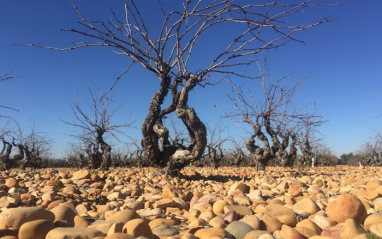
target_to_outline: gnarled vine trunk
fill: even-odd
[[[160,166],[172,171],[174,173],[178,173],[182,168],[195,161],[201,158],[207,144],[207,131],[205,126],[199,118],[193,108],[188,106],[188,94],[196,85],[198,80],[194,75],[190,74],[186,77],[186,82],[179,93],[177,92],[178,82],[176,79],[171,86],[171,77],[167,76],[162,77],[161,85],[161,89],[155,93],[150,104],[149,113],[142,126],[143,138],[141,142],[142,148],[151,165],[155,165]],[[163,117],[171,112],[175,112],[178,118],[181,119],[186,127],[190,137],[190,145],[188,146],[171,144],[169,138],[169,130],[163,126]],[[172,93],[172,104],[167,108],[161,111],[161,106],[171,87]]]

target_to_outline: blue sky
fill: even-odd
[[[311,78],[296,94],[296,100],[302,103],[315,102],[318,111],[330,120],[320,128],[325,143],[338,155],[357,150],[361,144],[371,137],[374,129],[382,129],[382,99],[381,95],[382,83],[380,79],[382,74],[382,1],[378,0],[362,1],[349,0],[340,2],[339,6],[308,11],[301,17],[337,17],[336,21],[318,26],[298,35],[306,44],[293,43],[269,52],[269,66],[272,77],[276,78],[289,73],[293,73],[293,79],[298,80],[307,75]],[[106,90],[129,63],[128,59],[101,48],[90,48],[64,52],[28,47],[9,47],[13,44],[32,43],[51,46],[64,47],[84,39],[78,35],[66,32],[60,32],[59,29],[77,27],[78,16],[69,3],[63,0],[53,1],[44,0],[28,1],[14,1],[0,0],[0,75],[16,67],[14,75],[21,76],[14,80],[0,83],[0,103],[20,110],[16,112],[0,109],[2,115],[8,115],[14,118],[25,128],[33,125],[33,118],[40,132],[45,132],[55,140],[54,151],[59,156],[64,154],[67,143],[74,140],[68,136],[74,132],[73,128],[61,122],[60,119],[72,121],[74,117],[70,106],[79,91],[81,99],[88,96],[87,88]],[[135,128],[126,129],[126,133],[135,138],[140,138],[140,127],[147,113],[152,94],[158,89],[159,81],[152,75],[137,65],[121,80],[115,92],[115,101],[125,104],[115,117],[115,123],[122,123],[131,113]],[[197,90],[191,93],[190,102],[205,123],[212,124],[219,120],[222,114],[220,109],[214,105],[228,105],[225,93],[230,90],[228,85],[224,84]],[[118,11],[121,1],[96,1],[85,0],[77,3],[85,15],[94,20],[105,19],[110,15],[108,8],[111,2],[113,9]],[[223,123],[231,135],[245,135],[244,131],[228,120],[223,119]],[[146,0],[147,10],[151,3]]]

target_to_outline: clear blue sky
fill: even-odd
[[[338,155],[357,150],[361,144],[370,138],[374,129],[382,129],[382,100],[381,94],[382,84],[382,1],[378,0],[363,1],[355,0],[339,1],[342,5],[329,8],[320,8],[315,12],[305,13],[325,17],[337,17],[336,21],[319,26],[297,36],[307,44],[293,43],[269,53],[269,64],[271,73],[275,78],[291,72],[297,81],[310,73],[310,79],[298,92],[296,99],[302,102],[315,102],[319,113],[326,114],[329,122],[321,127],[321,132],[326,144]],[[0,109],[2,115],[12,116],[26,129],[35,121],[39,131],[48,133],[55,141],[54,150],[58,156],[63,155],[68,141],[74,141],[69,136],[75,130],[59,120],[75,120],[70,105],[79,90],[81,97],[88,96],[87,88],[106,90],[126,67],[130,60],[101,48],[90,48],[73,51],[61,52],[30,47],[8,47],[13,44],[32,43],[50,46],[64,47],[84,39],[78,35],[66,32],[59,32],[59,29],[76,27],[78,16],[69,3],[64,0],[50,1],[46,0],[26,1],[0,0],[0,75],[16,67],[14,75],[21,76],[17,79],[1,83],[0,92],[0,104],[20,109],[16,112]],[[115,100],[125,104],[115,118],[115,123],[121,123],[131,112],[135,128],[126,129],[126,133],[136,138],[140,138],[140,127],[147,113],[152,94],[158,89],[158,80],[148,72],[136,66],[120,82],[115,92]],[[212,124],[221,117],[221,110],[212,106],[228,104],[224,93],[230,89],[227,85],[222,85],[198,89],[191,94],[190,102],[204,122]],[[110,14],[108,8],[110,3],[115,11],[121,5],[121,1],[84,0],[75,2],[86,16],[94,20],[106,19]],[[231,135],[246,134],[242,130],[228,120],[223,121]],[[144,0],[148,8],[154,0]]]

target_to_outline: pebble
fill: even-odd
[[[143,236],[149,239],[154,239],[154,236],[151,229],[146,221],[140,218],[135,218],[137,219],[132,219],[126,222],[123,227],[122,232],[137,237]]]
[[[11,229],[15,230],[20,228],[22,224],[31,221],[42,219],[48,220],[53,222],[55,218],[55,215],[51,212],[41,208],[35,207],[20,208],[22,207],[18,208],[13,208],[4,210],[0,215],[0,229]]]
[[[31,239],[29,238],[38,239],[45,239],[46,236],[50,230],[54,229],[54,224],[52,221],[46,220],[40,219],[42,220],[38,220],[30,221],[25,223],[20,227],[18,235],[19,239]]]
[[[243,238],[247,235],[246,234],[254,230],[253,228],[246,223],[244,222],[239,221],[235,221],[231,223],[224,229],[235,238],[238,239],[245,239]]]
[[[64,228],[65,227],[59,227],[52,230],[47,234],[46,239],[65,239],[69,238],[84,239],[92,239],[98,236],[102,236],[105,235],[101,232],[95,229],[87,228],[76,228],[68,227]]]
[[[355,196],[351,194],[343,194],[334,199],[330,200],[327,206],[327,211],[328,217],[338,223],[344,222],[348,219],[351,218],[355,219],[358,223],[362,224],[365,219],[367,215],[367,212],[365,207],[359,199]]]

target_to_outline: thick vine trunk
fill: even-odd
[[[179,94],[177,91],[177,82],[171,85],[171,78],[167,76],[162,78],[161,89],[155,93],[150,104],[149,113],[142,126],[142,130],[143,138],[141,142],[142,148],[150,164],[164,167],[176,174],[184,167],[193,162],[201,158],[207,144],[207,131],[205,126],[198,117],[194,109],[188,106],[188,94],[197,85],[197,78],[190,74],[187,78],[185,84]],[[191,141],[190,145],[187,148],[182,145],[174,145],[170,143],[168,129],[163,126],[162,119],[164,116],[175,111],[178,118],[182,120],[188,131]],[[161,106],[171,87],[172,91],[172,104],[166,109],[161,111]]]
[[[269,150],[265,149],[262,148],[256,145],[255,144],[255,140],[252,138],[250,138],[245,140],[245,144],[250,153],[250,155],[255,164],[256,170],[259,171],[264,171],[265,169],[266,164],[269,159]]]
[[[154,131],[154,125],[158,129],[164,128],[160,119],[161,107],[165,98],[168,93],[171,82],[171,78],[167,76],[162,78],[161,85],[161,89],[154,94],[151,101],[148,114],[142,125],[142,131],[143,137],[141,141],[141,145],[144,152],[145,156],[150,164],[154,165],[158,165],[161,160],[161,153],[158,142],[159,138],[158,134]]]
[[[111,146],[108,144],[104,142],[103,142],[101,146],[102,152],[102,158],[101,169],[106,170],[111,166]]]
[[[1,165],[0,166],[0,170],[7,170],[11,168],[10,157],[10,156],[12,149],[12,144],[11,144],[7,142],[3,139],[3,146],[2,154],[0,156]]]

